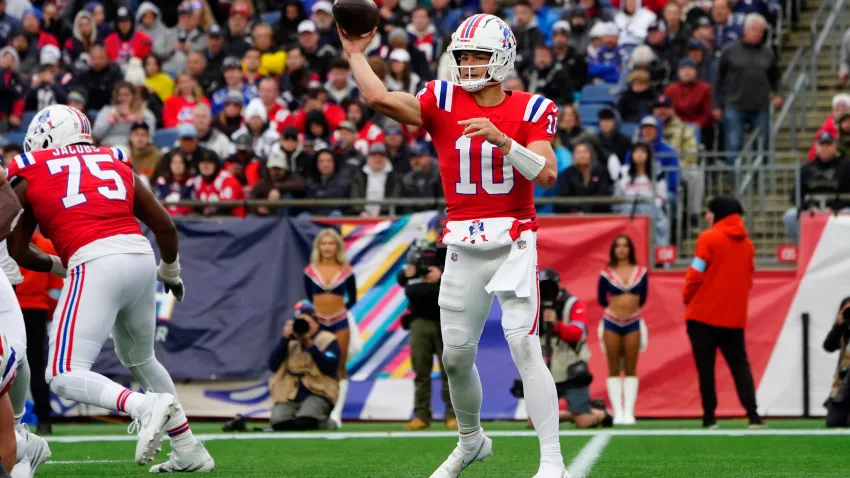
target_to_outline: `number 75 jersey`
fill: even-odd
[[[490,107],[479,106],[471,95],[461,87],[446,81],[431,81],[417,94],[420,104],[423,127],[429,132],[436,149],[449,221],[502,217],[529,219],[535,217],[534,198],[534,183],[523,176],[504,160],[501,150],[481,137],[466,138],[463,134],[465,126],[458,121],[481,117],[487,117],[498,129],[523,146],[539,141],[553,141],[558,121],[558,108],[552,101],[541,96],[517,91],[506,91],[506,98],[501,104]]]
[[[26,197],[43,234],[51,239],[58,254],[67,267],[73,254],[85,246],[99,240],[122,235],[138,235],[145,241],[134,213],[134,178],[127,153],[118,148],[74,145],[18,155],[8,164],[7,175],[12,182],[17,177],[27,180]],[[106,255],[110,253],[108,245],[102,245],[96,255]],[[113,252],[137,252],[132,248]],[[139,241],[132,237],[131,243]],[[92,259],[91,254],[83,259]]]

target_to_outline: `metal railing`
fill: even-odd
[[[810,76],[811,92],[816,97],[819,84],[817,61],[824,46],[829,42],[831,48],[830,59],[832,71],[837,73],[840,52],[841,40],[846,27],[845,10],[845,0],[822,0],[819,5],[810,25],[810,32],[812,40],[812,47],[810,56]],[[827,12],[829,16],[825,19],[823,27],[820,27],[821,19]],[[838,31],[838,36],[834,33]]]
[[[775,264],[777,260],[775,253],[776,245],[789,243],[783,222],[783,213],[799,204],[799,197],[794,202],[789,194],[779,193],[776,185],[786,186],[782,190],[795,191],[799,181],[801,157],[795,164],[756,166],[751,164],[725,165],[720,160],[709,166],[705,160],[699,166],[685,166],[676,170],[682,179],[676,194],[674,211],[668,208],[669,222],[674,225],[674,240],[679,255],[677,263],[684,266],[692,253],[696,238],[704,228],[701,218],[703,205],[711,198],[723,195],[728,196],[735,195],[745,210],[744,221],[757,249],[757,259],[760,264]],[[752,178],[752,187],[737,189],[735,177],[741,175]],[[688,182],[695,181],[705,187],[701,191]],[[736,194],[741,190],[745,194]]]

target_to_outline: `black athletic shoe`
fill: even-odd
[[[40,436],[49,435],[53,435],[52,428],[52,424],[43,422],[38,422],[36,429],[36,435]]]
[[[237,431],[243,432],[246,431],[246,422],[242,415],[236,415],[233,419],[227,422],[222,425],[222,431],[226,432]]]
[[[702,423],[703,428],[712,429],[718,429],[718,425],[715,417],[704,417],[703,420],[703,425]]]
[[[749,429],[763,429],[768,428],[766,424],[760,416],[756,415],[749,419]]]
[[[605,418],[598,424],[605,428],[613,427],[613,417],[606,408],[604,400],[600,398],[593,400],[590,403],[591,408],[602,410],[605,412]]]

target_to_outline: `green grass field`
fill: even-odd
[[[561,442],[565,460],[575,477],[847,477],[847,454],[850,449],[850,434],[837,434],[824,428],[823,420],[772,420],[767,430],[748,431],[745,421],[721,421],[719,430],[703,431],[696,420],[646,420],[633,427],[579,431],[563,424]],[[427,477],[451,451],[457,439],[453,434],[438,427],[426,432],[402,433],[400,423],[352,423],[335,432],[297,433],[220,433],[220,423],[193,423],[193,432],[203,439],[216,461],[216,475],[224,477]],[[48,438],[53,454],[50,461],[39,469],[37,477],[115,477],[146,476],[148,468],[133,463],[134,437],[126,434],[126,424],[73,424],[55,426],[54,435]],[[523,422],[492,422],[483,425],[494,441],[494,456],[467,469],[463,477],[531,477],[536,473],[538,458],[537,439]],[[166,460],[170,447],[166,442],[157,462]]]

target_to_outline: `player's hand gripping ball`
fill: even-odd
[[[347,35],[354,36],[362,35],[372,31],[378,25],[379,17],[379,9],[373,0],[335,0],[332,11],[335,22]]]
[[[474,118],[466,120],[458,121],[458,124],[466,126],[462,134],[468,138],[472,138],[478,136],[482,136],[488,143],[498,146],[505,138],[504,134],[487,118],[482,117],[480,118]]]

